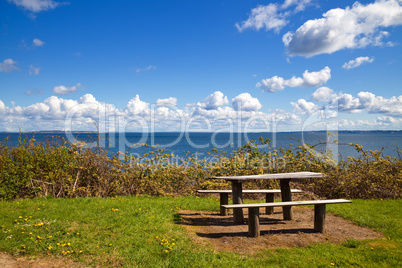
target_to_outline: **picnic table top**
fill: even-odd
[[[299,179],[316,178],[320,178],[325,177],[327,176],[321,173],[311,172],[293,172],[291,173],[281,173],[269,174],[255,175],[233,176],[228,176],[210,177],[210,179],[222,179],[230,181],[243,181],[261,179]]]
[[[281,193],[281,190],[279,189],[243,189],[242,192],[245,193],[269,193],[267,194]],[[228,190],[224,189],[225,190],[197,190],[197,192],[202,193],[232,193],[232,190]],[[294,193],[299,193],[304,192],[301,190],[295,189],[291,189],[291,192]]]

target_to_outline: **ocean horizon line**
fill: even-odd
[[[140,134],[149,133],[147,134],[156,133],[169,133],[173,134],[182,133],[193,133],[212,134],[216,133],[229,134],[233,133],[240,134],[246,133],[250,134],[267,133],[327,133],[325,132],[332,133],[336,132],[341,133],[353,133],[362,132],[367,133],[372,132],[402,132],[402,130],[339,130],[335,131],[323,130],[296,131],[269,131],[247,132],[240,132],[236,131],[230,132],[224,132],[218,131],[220,132],[206,131],[182,131],[184,132],[176,131],[146,131],[138,132],[140,131],[135,131],[115,132],[117,131],[104,132],[84,130],[80,131],[60,130],[40,130],[36,131],[0,131],[0,133],[7,133],[14,134],[18,133],[25,134],[30,133],[28,134],[37,133],[64,133],[68,132],[73,133],[98,133],[102,134],[115,133],[125,133]]]

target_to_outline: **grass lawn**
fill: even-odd
[[[216,252],[211,248],[195,244],[188,238],[186,229],[176,223],[181,220],[177,215],[178,209],[201,210],[218,210],[220,201],[215,198],[181,197],[176,198],[164,197],[135,196],[111,198],[42,199],[6,201],[0,201],[0,251],[8,252],[16,256],[33,256],[54,255],[63,258],[70,258],[90,266],[161,267],[348,267],[400,267],[402,260],[402,200],[354,200],[350,206],[334,205],[328,206],[327,210],[363,226],[367,226],[383,233],[387,238],[383,239],[360,241],[350,240],[342,245],[326,244],[318,244],[302,248],[281,249],[261,251],[252,256],[248,256],[227,252]]]

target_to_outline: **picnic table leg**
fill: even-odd
[[[223,216],[227,216],[228,214],[228,210],[225,208],[221,206],[224,205],[228,205],[228,193],[220,193],[220,215]]]
[[[233,204],[241,204],[243,203],[242,192],[242,183],[237,181],[232,181],[232,192]],[[238,209],[233,209],[234,220],[235,224],[244,224],[243,211],[241,208],[236,208]]]
[[[252,237],[260,237],[260,233],[259,216],[259,208],[257,207],[253,208],[248,208],[249,214],[248,218],[249,222],[249,236]]]
[[[267,193],[266,196],[266,203],[273,203],[274,201],[274,193]],[[269,215],[273,214],[274,212],[274,207],[266,207],[266,214]]]
[[[324,226],[325,222],[325,217],[326,205],[324,204],[318,204],[320,205],[315,205],[314,212],[314,231],[317,232],[323,233],[325,230]]]
[[[281,194],[282,202],[288,202],[292,201],[291,191],[290,186],[290,179],[284,179],[280,181]],[[283,208],[283,212],[284,220],[292,220],[292,207],[290,206],[284,206]]]

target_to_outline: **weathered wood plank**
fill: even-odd
[[[259,214],[259,207],[272,207],[279,206],[286,207],[300,205],[315,205],[314,212],[314,231],[323,233],[325,230],[325,222],[326,204],[351,203],[352,201],[344,199],[332,199],[328,200],[314,200],[302,201],[284,202],[268,203],[248,204],[226,205],[223,207],[230,208],[248,208],[249,214],[249,236],[254,237],[260,237]]]
[[[233,181],[255,180],[258,179],[295,179],[316,178],[321,178],[327,176],[321,173],[309,172],[294,172],[292,173],[284,173],[268,174],[256,175],[234,176],[226,176],[214,177],[210,177],[210,179],[221,179]]]
[[[248,193],[253,194],[253,193],[257,194],[260,193],[262,194],[279,193],[282,191],[279,189],[257,189],[253,190],[247,189],[243,189],[242,192],[244,193]],[[226,193],[231,194],[232,192],[232,190],[197,190],[198,193]],[[296,189],[291,189],[291,192],[294,193],[300,193],[304,191],[297,189]]]
[[[348,203],[352,203],[352,201],[344,199],[331,199],[327,200],[310,200],[300,201],[284,202],[264,203],[243,204],[239,204],[227,205],[223,206],[229,209],[239,208],[260,207],[278,207],[289,206],[308,205],[327,204]]]

